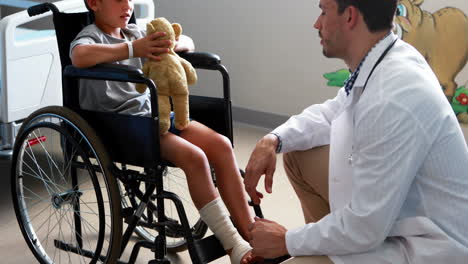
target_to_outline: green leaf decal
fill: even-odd
[[[344,86],[344,82],[349,78],[350,74],[349,70],[345,69],[342,69],[334,72],[328,73],[323,74],[324,78],[328,80],[327,84],[328,86],[337,87],[342,87]]]

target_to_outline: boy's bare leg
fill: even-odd
[[[249,225],[254,222],[253,216],[249,208],[246,195],[244,191],[242,180],[230,141],[225,137],[217,133],[211,129],[197,122],[192,121],[187,129],[183,130],[181,136],[195,145],[199,147],[204,151],[215,171],[217,179],[217,184],[222,198],[228,209],[239,232],[243,238],[249,241],[250,235],[248,229]]]
[[[304,151],[296,151],[284,154],[283,157],[285,170],[288,177],[300,200],[304,216],[306,223],[312,222],[316,222],[326,215],[330,212],[328,194],[328,175],[329,153],[329,146],[327,145]]]
[[[193,202],[199,211],[202,218],[216,235],[226,249],[234,263],[250,263],[256,261],[251,255],[250,247],[247,242],[243,240],[230,221],[229,215],[223,202],[218,198],[218,194],[211,179],[210,169],[207,157],[201,148],[190,142],[191,136],[204,139],[212,144],[216,145],[222,142],[216,142],[216,138],[211,135],[201,133],[204,131],[197,131],[197,128],[190,129],[188,128],[181,133],[181,138],[171,133],[167,133],[161,136],[161,149],[162,157],[172,162],[176,165],[183,169],[186,174],[190,192]],[[238,194],[235,195],[239,201]],[[201,128],[205,127],[200,124]]]
[[[210,167],[205,155],[201,149],[195,146],[186,140],[171,133],[167,133],[161,136],[160,144],[162,157],[171,162],[183,170],[187,177],[187,181],[191,197],[197,209],[199,210],[208,203],[218,197],[218,193],[214,187],[210,174]]]

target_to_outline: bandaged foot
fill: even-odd
[[[252,249],[249,244],[245,241],[237,231],[230,219],[228,211],[221,199],[218,197],[204,206],[200,211],[201,218],[208,226],[221,243],[223,247],[226,251],[231,250],[230,258],[232,264],[239,264],[243,259]]]

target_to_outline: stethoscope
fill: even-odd
[[[398,38],[397,38],[386,48],[377,61],[374,65],[369,74],[363,87],[363,91],[362,89],[363,93],[365,89],[369,80],[375,69],[381,62],[387,54],[392,48],[395,44],[397,42]],[[352,167],[353,159],[353,153],[351,152],[348,156],[348,162]],[[352,147],[353,149],[353,146]]]
[[[381,55],[377,61],[374,65],[369,74],[365,83],[363,87],[363,92],[366,87],[369,80],[375,69],[381,62],[394,45],[397,42],[398,38],[396,38],[385,50]]]

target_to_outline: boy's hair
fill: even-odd
[[[341,15],[348,6],[353,6],[357,8],[361,13],[368,28],[370,32],[376,32],[384,30],[390,30],[393,26],[393,21],[396,10],[398,0],[335,0],[338,5],[338,13]]]
[[[94,12],[89,6],[87,2],[89,0],[84,0],[85,5],[88,11],[89,11],[89,15],[92,20],[94,21]]]

